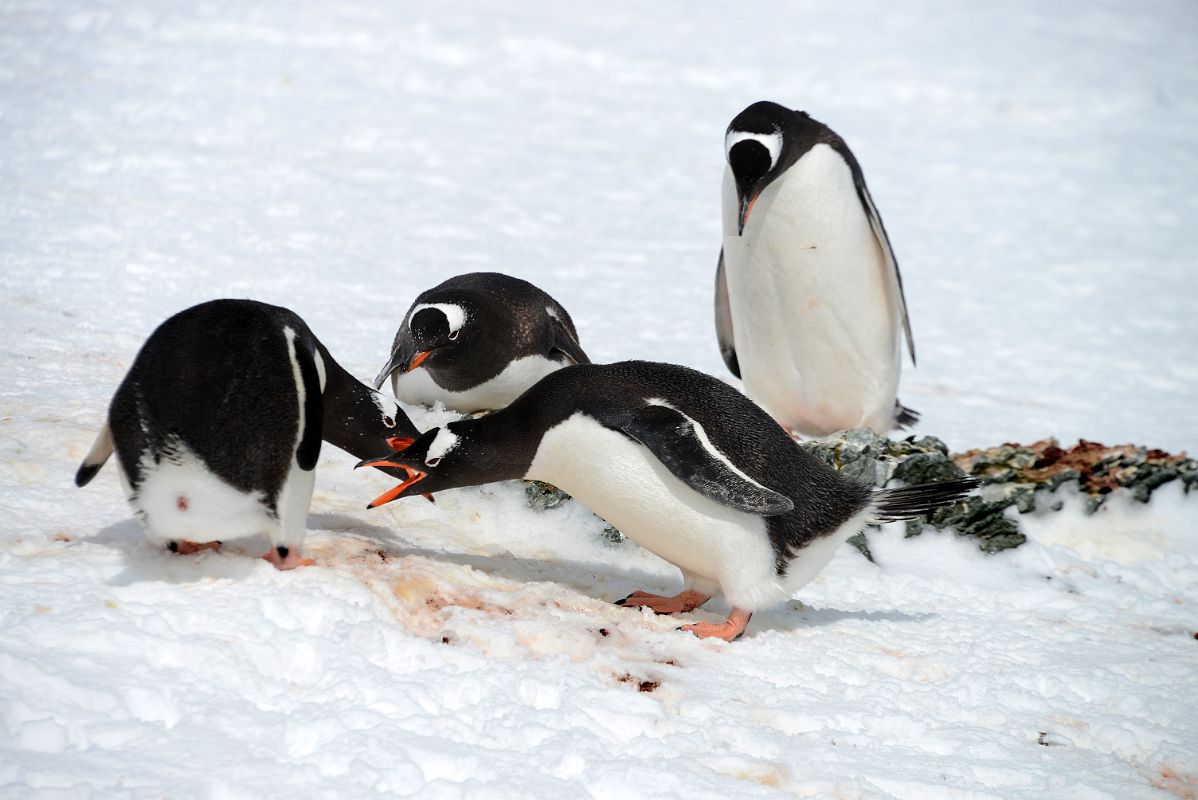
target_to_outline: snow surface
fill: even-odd
[[[1073,507],[1030,521],[1033,543],[989,559],[951,535],[872,534],[873,565],[848,547],[789,606],[757,614],[739,643],[701,642],[672,630],[680,622],[610,605],[633,589],[676,590],[678,572],[630,544],[605,545],[602,523],[576,504],[533,514],[515,483],[362,509],[390,483],[328,447],[322,455],[305,550],[319,566],[285,574],[235,552],[172,556],[149,544],[131,518],[111,464],[83,491],[70,484],[116,385],[153,326],[180,309],[217,296],[251,297],[297,310],[347,369],[366,379],[385,361],[395,329],[415,295],[460,271],[501,270],[532,280],[568,307],[594,360],[651,357],[722,374],[711,318],[724,126],[748,102],[771,98],[804,108],[846,137],[862,164],[902,265],[921,366],[904,374],[900,397],[924,414],[917,432],[939,435],[957,449],[1056,436],[1198,451],[1198,322],[1191,227],[1198,216],[1198,7],[1189,2],[760,4],[729,13],[718,4],[338,3],[0,0],[0,504],[0,797],[547,797],[1136,798],[1198,795],[1198,511],[1170,485],[1147,508],[1116,497],[1094,518]],[[720,604],[685,619],[718,619]],[[452,415],[416,414],[423,427]]]

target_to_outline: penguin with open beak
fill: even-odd
[[[88,484],[114,452],[125,495],[150,537],[183,554],[217,547],[224,541],[265,534],[271,546],[265,558],[281,570],[313,563],[300,555],[322,439],[362,459],[385,444],[400,448],[420,434],[395,401],[365,386],[340,366],[298,315],[288,309],[248,300],[214,300],[182,311],[161,324],[147,339],[111,400],[107,420],[75,476],[78,487]],[[412,475],[411,470],[386,468],[393,476]]]
[[[683,590],[670,598],[637,591],[620,603],[666,613],[690,612],[719,590],[733,610],[725,622],[683,625],[697,636],[733,640],[742,634],[753,612],[787,600],[826,565],[839,546],[869,523],[914,518],[962,498],[977,482],[971,479],[882,490],[847,479],[799,447],[759,406],[717,379],[681,366],[633,361],[609,365],[584,365],[551,373],[505,409],[477,418],[460,420],[425,432],[411,444],[358,465],[411,469],[409,478],[371,503],[370,508],[414,494],[523,478],[548,482],[563,489],[633,540],[682,570]]]

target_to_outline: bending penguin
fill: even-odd
[[[717,379],[680,366],[634,361],[608,365],[581,366],[551,374],[506,408],[486,416],[431,429],[401,451],[361,462],[359,466],[407,467],[415,474],[367,506],[372,507],[412,494],[521,478],[545,481],[562,488],[642,546],[680,568],[684,579],[683,592],[669,598],[636,591],[621,604],[648,607],[659,613],[686,612],[700,606],[718,589],[733,609],[726,621],[682,626],[699,637],[738,638],[753,612],[788,599],[830,560],[838,547],[868,523],[914,518],[959,499],[977,483],[972,478],[881,491],[846,478],[800,448],[760,407]]]
[[[467,413],[502,408],[547,374],[568,365],[591,363],[579,344],[577,332],[569,314],[553,298],[529,282],[499,273],[471,273],[457,276],[419,295],[404,317],[394,340],[390,358],[374,381],[377,389],[390,375],[395,396],[405,402],[429,405],[441,400],[447,408]]]
[[[901,367],[900,327],[904,332],[911,359],[915,364],[915,350],[897,261],[857,160],[841,137],[808,115],[771,102],[757,102],[732,119],[725,136],[726,169],[723,184],[723,244],[716,274],[715,319],[720,351],[731,373],[743,379],[746,393],[787,429],[817,436],[852,427],[868,427],[881,434],[916,422],[919,414],[899,404],[896,395]]]
[[[149,337],[111,400],[107,421],[76,475],[77,486],[87,485],[115,450],[122,487],[149,537],[183,553],[218,547],[221,541],[266,534],[272,546],[265,558],[282,570],[313,562],[299,557],[322,439],[360,457],[377,452],[386,440],[400,447],[419,434],[396,402],[366,387],[337,364],[299,316],[287,309],[247,300],[215,300],[188,309],[163,322]]]

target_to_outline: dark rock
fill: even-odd
[[[571,497],[569,495],[556,487],[540,481],[526,481],[525,490],[526,500],[529,507],[536,511],[544,511],[556,508]]]
[[[872,563],[876,563],[873,558],[869,548],[867,539],[864,533],[858,533],[847,540],[849,544],[856,548],[866,559]]]
[[[603,542],[613,547],[621,545],[627,538],[617,529],[609,524],[605,526],[600,535]]]
[[[1085,496],[1085,508],[1090,514],[1100,508],[1111,492],[1120,487],[1128,489],[1135,500],[1148,503],[1154,490],[1171,481],[1181,480],[1186,492],[1198,484],[1198,460],[1131,445],[1109,446],[1083,440],[1071,448],[1061,448],[1055,440],[1045,440],[1028,445],[1011,444],[950,455],[946,444],[932,436],[891,441],[866,430],[850,430],[799,445],[846,475],[877,486],[885,486],[891,479],[908,484],[933,483],[968,475],[979,478],[986,490],[949,507],[938,509],[929,520],[911,520],[906,523],[906,537],[919,536],[928,525],[937,528],[951,527],[960,535],[975,538],[980,549],[991,553],[1018,546],[1027,540],[1016,518],[1007,517],[1005,509],[1013,506],[1020,515],[1038,510],[1053,512],[1063,509],[1064,501],[1054,493],[1072,481]],[[870,557],[863,537],[853,545]]]

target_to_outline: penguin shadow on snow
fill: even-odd
[[[520,584],[545,583],[556,584],[590,598],[611,604],[638,589],[647,589],[669,595],[681,590],[681,577],[675,580],[657,573],[590,562],[524,558],[505,554],[481,555],[440,551],[412,546],[390,527],[368,523],[350,515],[335,513],[311,514],[309,529],[350,536],[377,548],[386,560],[416,557],[442,563],[468,567],[490,577]],[[783,633],[810,631],[847,622],[872,623],[925,623],[938,618],[934,613],[911,613],[894,610],[848,610],[812,607],[793,599],[785,605],[756,613],[745,634],[745,639],[752,639],[757,632],[772,631]],[[695,611],[661,618],[684,622],[723,618],[730,608],[717,596]],[[639,613],[630,607],[628,613]]]
[[[652,573],[584,562],[522,558],[506,554],[478,555],[431,550],[412,546],[389,527],[371,524],[343,513],[310,514],[308,528],[313,544],[319,542],[319,535],[347,535],[376,547],[389,559],[420,557],[432,561],[468,567],[492,577],[518,583],[557,583],[594,599],[609,601],[625,596],[637,586],[655,586],[664,590],[669,588],[660,576]],[[265,537],[245,539],[227,543],[219,550],[187,555],[176,554],[149,540],[137,520],[129,518],[108,526],[80,542],[100,545],[118,551],[125,568],[109,580],[110,585],[125,586],[144,581],[154,581],[181,584],[215,577],[242,581],[264,563],[260,556],[269,546]],[[317,567],[337,568],[318,559]]]
[[[637,569],[625,569],[612,564],[555,559],[526,558],[508,554],[480,555],[432,550],[413,546],[389,527],[367,523],[348,515],[336,513],[319,513],[310,516],[309,528],[348,535],[377,545],[387,558],[421,557],[433,561],[468,567],[492,577],[519,583],[553,583],[560,584],[588,597],[607,602],[620,599],[639,588],[647,586],[665,591],[676,585],[659,574]]]
[[[613,602],[641,586],[670,593],[677,590],[676,583],[660,574],[586,562],[522,558],[508,555],[476,555],[431,550],[411,546],[392,529],[338,513],[319,513],[309,517],[309,531],[348,536],[378,548],[386,560],[414,557],[471,568],[487,576],[519,584],[554,583],[601,602]],[[82,541],[115,549],[124,561],[124,569],[109,580],[109,585],[124,586],[150,581],[177,584],[195,583],[207,579],[243,580],[266,565],[257,554],[268,546],[265,537],[229,543],[223,550],[183,556],[175,554],[147,539],[139,523],[132,517],[110,525]],[[783,607],[758,612],[744,637],[751,640],[757,631],[795,632],[837,625],[845,621],[913,623],[934,620],[936,614],[893,611],[849,611],[832,608],[814,608],[793,600]],[[726,610],[719,598],[713,598],[704,608],[672,617],[682,621],[720,615]],[[317,566],[337,569],[337,565],[318,562]]]
[[[851,611],[833,608],[816,608],[792,599],[788,604],[774,609],[757,612],[746,636],[751,636],[754,629],[790,632],[837,626],[844,622],[877,623],[926,623],[938,618],[938,614],[923,612],[911,613],[894,610],[863,610]]]
[[[109,586],[128,586],[139,582],[154,581],[176,584],[192,583],[211,578],[242,580],[267,563],[259,557],[269,547],[266,538],[262,537],[261,542],[251,539],[231,543],[219,552],[208,551],[186,556],[176,554],[148,540],[141,526],[136,519],[130,518],[105,527],[93,536],[78,540],[82,543],[96,544],[116,550],[123,560],[124,569],[109,580]]]

